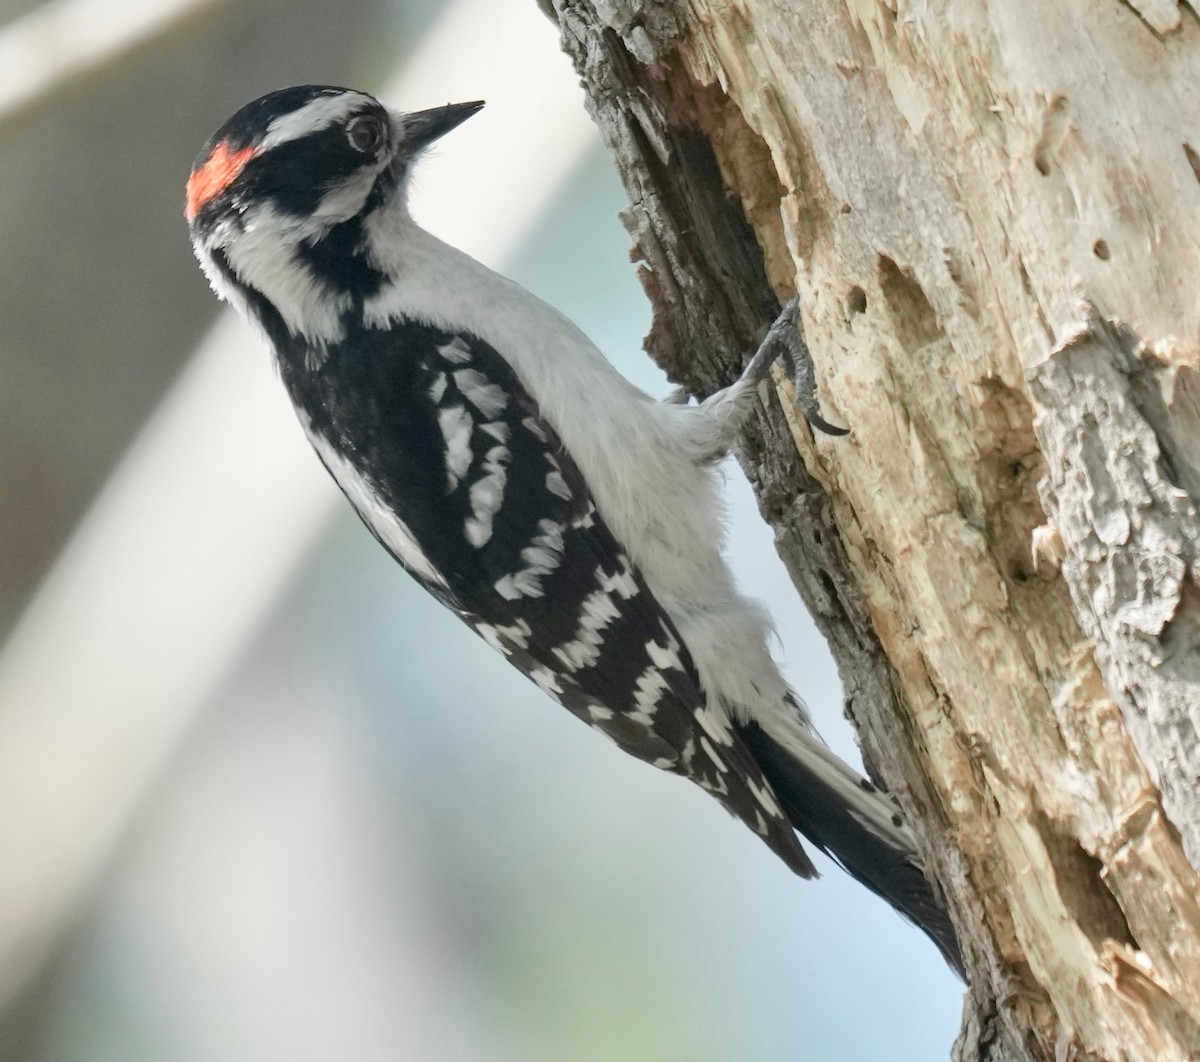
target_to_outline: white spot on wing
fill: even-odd
[[[698,784],[707,791],[723,795],[728,795],[728,785],[723,775],[718,773],[716,777],[704,774],[694,774],[689,776]]]
[[[535,418],[528,417],[523,419],[522,423],[524,427],[540,441],[544,443],[549,442],[548,437],[545,431]]]
[[[448,383],[447,376],[443,373],[438,373],[434,378],[433,382],[428,389],[428,394],[431,400],[436,404],[440,404],[446,390]]]
[[[551,471],[546,478],[546,485],[550,492],[565,500],[571,500],[572,493],[564,478],[559,471]]]
[[[493,532],[493,520],[503,501],[506,479],[505,467],[511,456],[506,447],[498,445],[488,451],[483,460],[484,475],[471,486],[469,493],[472,515],[465,522],[465,534],[469,542],[476,547],[481,547],[489,541]]]
[[[539,522],[539,533],[528,546],[521,551],[521,557],[526,566],[516,572],[507,574],[495,583],[494,587],[501,596],[509,600],[514,600],[520,597],[541,597],[544,593],[540,579],[556,569],[561,559],[563,544],[563,526],[551,520],[544,519]]]
[[[717,753],[707,736],[701,735],[699,741],[701,746],[710,759],[720,772],[724,773],[728,771],[728,768],[722,759]]]
[[[496,418],[507,406],[507,397],[502,388],[488,380],[483,374],[472,368],[456,370],[453,375],[456,383],[465,398],[487,418]]]
[[[470,442],[473,426],[471,418],[463,406],[452,406],[440,410],[438,414],[438,422],[446,446],[445,457],[446,468],[450,479],[450,490],[454,489],[470,467],[472,460],[472,454]]]
[[[733,736],[725,714],[718,708],[708,704],[695,710],[694,715],[702,730],[721,745],[730,746],[733,742]]]
[[[582,603],[578,628],[573,639],[554,649],[554,654],[570,672],[594,665],[598,659],[603,642],[603,631],[621,613],[606,588],[601,587],[587,596]]]
[[[610,588],[614,590],[624,599],[629,599],[635,596],[639,591],[637,580],[634,576],[631,564],[626,556],[622,555],[618,558],[621,570],[614,576],[610,577],[608,584]],[[668,635],[669,644],[675,640]],[[675,648],[679,648],[676,643]]]
[[[522,573],[511,573],[494,582],[494,590],[507,600],[515,600],[524,596],[531,597],[537,597],[542,596],[543,591],[537,580]]]
[[[563,692],[556,675],[547,668],[540,666],[529,671],[530,678],[546,693],[556,698],[561,696]]]
[[[657,667],[651,666],[640,676],[635,688],[635,706],[649,716],[653,716],[657,710],[661,697],[670,687],[664,675]]]
[[[689,737],[684,746],[682,754],[683,763],[690,771],[691,765],[695,752],[695,741],[694,737]]]
[[[510,655],[514,646],[524,649],[528,647],[528,641],[532,632],[527,620],[520,619],[513,625],[497,625],[486,623],[478,623],[475,628],[488,644],[506,655]]]
[[[530,569],[541,575],[548,574],[558,566],[563,549],[562,526],[551,520],[540,520],[539,524],[540,534],[534,538],[533,543],[522,550],[520,555]]]
[[[782,811],[768,785],[758,786],[752,777],[746,777],[746,783],[752,794],[761,806],[773,817],[782,817]]]
[[[454,364],[464,364],[470,361],[472,356],[470,348],[466,341],[461,336],[456,336],[447,343],[436,348],[438,354],[448,361]]]
[[[646,641],[646,650],[653,663],[659,668],[664,670],[669,669],[682,670],[682,661],[679,655],[679,644],[670,632],[666,631],[666,645],[661,645],[655,640]],[[636,591],[636,583],[634,583],[634,594]]]

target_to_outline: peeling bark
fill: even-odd
[[[1200,554],[1199,469],[1197,465],[1197,352],[1168,347],[1162,356],[1147,348],[1131,330],[1107,322],[1089,306],[1078,329],[1067,334],[1045,362],[1031,370],[1029,380],[1039,411],[1035,426],[1050,468],[1041,488],[1047,511],[1064,544],[1063,572],[1084,632],[1095,642],[1095,654],[1136,749],[1162,794],[1162,803],[1192,865],[1200,865],[1200,684],[1200,596],[1194,579]]]
[[[827,416],[854,429],[849,440],[813,439],[781,379],[741,456],[798,590],[830,642],[868,766],[904,805],[959,930],[972,990],[955,1056],[962,1059],[1180,1059],[1200,1057],[1200,740],[1200,591],[1197,586],[1200,479],[1200,358],[1187,341],[1200,323],[1200,133],[1200,20],[1178,3],[883,0],[542,0],[556,18],[631,197],[625,220],[656,319],[646,348],[673,378],[702,395],[730,381],[785,297],[798,290]]]

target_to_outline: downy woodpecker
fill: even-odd
[[[732,447],[773,357],[798,339],[793,303],[738,382],[696,405],[654,401],[622,378],[575,325],[540,299],[416,226],[406,206],[409,173],[422,150],[479,110],[477,101],[406,114],[389,111],[370,95],[337,87],[301,86],[273,92],[241,108],[204,146],[187,183],[185,211],[194,250],[215,291],[265,332],[304,431],[318,455],[372,534],[416,580],[556,701],[635,757],[701,785],[762,839],[800,877],[816,875],[796,830],[926,931],[954,966],[959,966],[954,932],[925,879],[911,835],[893,801],[825,748],[767,650],[768,619],[756,604],[740,596],[721,553],[723,529],[713,464]]]

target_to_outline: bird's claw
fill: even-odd
[[[812,427],[830,436],[846,436],[850,430],[829,423],[821,415],[816,394],[816,378],[811,354],[804,339],[799,312],[799,297],[793,296],[783,307],[746,369],[743,376],[756,382],[765,378],[773,364],[778,360],[793,383],[796,404]]]

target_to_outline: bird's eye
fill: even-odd
[[[364,155],[375,155],[384,141],[384,129],[382,121],[376,116],[368,114],[358,116],[350,121],[346,128],[347,139],[354,150]]]

